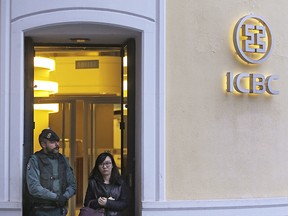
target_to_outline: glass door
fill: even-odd
[[[93,168],[95,164],[96,159],[99,154],[103,152],[110,152],[113,156],[116,163],[120,171],[122,167],[121,160],[121,155],[120,126],[120,99],[119,95],[114,97],[104,97],[96,99],[90,99],[84,100],[83,105],[83,151],[79,154],[82,155],[83,153],[83,168],[82,166],[83,173],[83,191],[85,194],[88,184],[88,179],[89,175]],[[79,187],[82,187],[80,184]]]
[[[23,177],[22,198],[23,202],[22,203],[23,215],[28,215],[31,207],[28,198],[30,197],[27,193],[28,190],[26,186],[26,167],[30,156],[33,152],[33,134],[34,126],[33,105],[34,97],[33,93],[34,87],[33,83],[34,81],[34,46],[33,42],[31,38],[26,37],[24,47],[25,45],[25,61],[24,70],[25,74],[24,91],[24,102],[25,100],[24,109],[24,130],[23,161],[23,174],[22,179]]]
[[[44,128],[49,128],[56,132],[60,138],[59,145],[59,152],[65,156],[68,160],[70,165],[73,170],[78,183],[81,178],[77,175],[79,171],[77,166],[79,161],[77,159],[77,146],[79,146],[79,140],[76,140],[76,105],[75,101],[68,101],[54,100],[43,98],[35,97],[34,102],[34,121],[35,125],[34,132],[34,152],[41,150],[41,148],[38,142],[38,137],[41,132]],[[76,204],[80,194],[80,197],[82,193],[80,193],[79,188],[77,188],[76,196],[74,196],[69,200],[68,211],[70,216],[76,216]]]
[[[77,183],[77,190],[76,195],[69,202],[69,209],[68,216],[78,215],[80,207],[82,207],[88,183],[89,174],[94,166],[96,158],[101,152],[109,152],[113,154],[116,163],[121,172],[121,161],[120,116],[120,96],[115,97],[105,97],[99,98],[87,97],[89,98],[81,97],[73,98],[69,97],[47,98],[35,98],[34,102],[35,132],[34,152],[40,150],[37,141],[37,136],[41,131],[43,127],[52,129],[60,136],[60,152],[67,157],[76,177]],[[47,111],[53,105],[57,105],[58,109]],[[39,107],[48,107],[46,109],[39,110]]]
[[[123,45],[122,50],[122,82],[121,113],[121,144],[122,171],[122,175],[125,176],[130,189],[131,195],[131,201],[129,207],[127,211],[127,215],[131,216],[135,215],[135,152],[135,43],[134,39],[130,39]]]

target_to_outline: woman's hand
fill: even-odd
[[[97,199],[99,200],[98,201],[99,205],[104,206],[105,206],[107,202],[107,198],[105,197],[101,197]]]

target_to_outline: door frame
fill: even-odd
[[[37,101],[43,103],[56,102],[58,101],[62,103],[68,102],[72,104],[71,117],[75,119],[76,112],[75,107],[75,103],[78,97],[73,99],[73,97],[67,96],[47,98],[34,98],[34,83],[33,85],[34,77],[34,70],[33,59],[35,55],[35,47],[43,46],[47,47],[51,46],[64,47],[78,47],[103,48],[114,47],[119,48],[121,54],[124,48],[128,50],[128,66],[127,64],[128,72],[128,96],[126,100],[129,104],[129,110],[127,118],[128,130],[127,145],[127,160],[126,164],[128,164],[126,181],[130,188],[131,196],[130,211],[135,213],[135,143],[136,145],[135,136],[135,63],[135,40],[132,38],[127,40],[124,44],[118,45],[88,44],[48,44],[34,43],[31,37],[25,37],[25,76],[24,91],[25,99],[24,110],[25,114],[24,129],[25,133],[24,140],[24,164],[23,170],[25,170],[29,157],[33,152],[34,141],[33,137],[35,125],[33,111],[34,113],[33,104]],[[121,105],[124,101],[123,80],[123,56],[119,56],[121,60]],[[123,166],[123,132],[127,127],[121,128],[121,166]],[[76,130],[76,124],[72,124],[71,130],[75,132]],[[23,200],[25,196],[25,185],[23,185]],[[23,209],[25,215],[26,213],[25,204],[23,202]],[[123,106],[121,106],[121,117],[123,117]],[[88,100],[93,101],[93,97],[89,97]],[[23,178],[25,178],[25,172],[23,172]],[[72,141],[77,139],[73,137]],[[72,132],[71,134],[76,134]]]
[[[23,169],[22,178],[24,179],[24,183],[22,186],[22,193],[23,201],[22,205],[23,211],[23,215],[29,215],[30,208],[28,199],[30,197],[24,193],[27,193],[26,182],[26,168],[30,156],[33,152],[33,142],[34,120],[34,110],[33,106],[34,96],[33,89],[34,91],[34,58],[33,60],[34,54],[34,50],[33,39],[26,37],[25,40],[25,55],[24,57],[25,61],[24,70],[25,74],[24,83],[24,101],[27,101],[24,105],[24,134],[23,157]]]
[[[135,101],[135,93],[136,89],[135,84],[136,64],[135,59],[135,40],[132,38],[126,41],[122,46],[121,51],[121,112],[121,143],[124,143],[124,130],[126,130],[126,134],[128,134],[127,139],[127,150],[126,171],[125,175],[127,179],[126,180],[130,189],[131,196],[130,199],[130,204],[127,212],[135,212],[135,154],[135,150],[137,142],[136,143],[135,128],[135,120],[136,122],[135,113],[136,106]],[[124,85],[123,87],[124,79],[124,60],[125,52],[127,52],[127,85],[128,83],[127,90],[127,97],[125,102],[124,93]],[[127,107],[128,113],[126,121],[127,121],[126,126],[123,118],[124,114],[124,103]],[[124,164],[124,157],[123,146],[121,146],[121,164]]]
[[[137,14],[117,13],[112,16],[110,11],[82,9],[83,8],[75,8],[75,10],[64,10],[66,15],[63,17],[63,10],[50,10],[49,13],[32,13],[17,19],[12,20],[11,27],[11,31],[10,56],[14,63],[10,65],[10,75],[9,89],[14,89],[6,98],[9,102],[10,106],[8,127],[10,148],[15,149],[19,148],[19,144],[23,143],[24,119],[23,115],[24,111],[24,92],[23,94],[24,72],[23,66],[24,58],[24,36],[34,36],[33,30],[49,27],[52,32],[54,26],[73,24],[83,24],[88,23],[96,26],[100,24],[110,26],[113,30],[113,26],[117,26],[124,29],[132,29],[139,34],[135,37],[136,43],[136,125],[135,127],[137,147],[135,150],[135,170],[136,174],[135,179],[135,193],[136,211],[139,216],[148,209],[152,209],[157,208],[159,200],[165,201],[165,132],[165,63],[164,65],[165,40],[162,40],[166,32],[161,29],[165,27],[164,23],[165,7],[161,7],[160,21],[157,19],[161,25],[157,28],[156,23],[153,19],[138,16]],[[22,172],[23,160],[17,161],[12,160],[10,164],[13,169],[10,173],[10,178],[16,180],[14,185],[18,185],[11,192],[11,197],[21,197],[22,176],[18,174]],[[16,154],[19,158],[23,158],[23,150]],[[11,157],[15,157],[15,152],[11,153]]]

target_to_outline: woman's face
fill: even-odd
[[[107,156],[104,161],[100,164],[99,165],[98,167],[100,172],[103,175],[101,176],[106,176],[111,175],[111,172],[113,167],[111,159],[109,156]]]

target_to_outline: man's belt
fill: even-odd
[[[51,209],[60,208],[57,206],[34,206],[34,208],[39,209]]]

